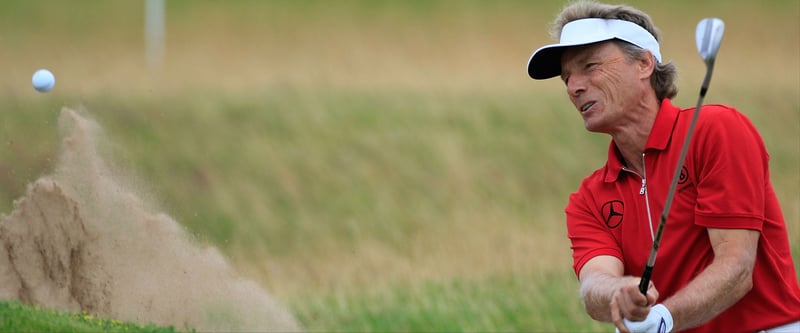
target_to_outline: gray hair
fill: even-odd
[[[642,27],[652,34],[659,43],[661,42],[660,33],[653,23],[652,19],[645,13],[635,8],[624,5],[609,5],[587,0],[573,3],[564,8],[554,21],[551,28],[551,37],[556,40],[560,40],[560,34],[563,26],[572,21],[587,18],[618,19],[632,22]],[[650,79],[651,84],[659,101],[665,98],[671,99],[675,97],[678,91],[675,83],[677,75],[677,67],[670,62],[660,63],[656,61],[654,71]],[[646,50],[635,45],[621,41],[617,41],[617,45],[619,45],[630,61],[644,57]]]

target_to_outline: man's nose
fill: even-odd
[[[570,97],[577,97],[581,94],[586,91],[586,85],[587,81],[585,76],[581,75],[571,75],[567,81],[566,85],[568,93]]]

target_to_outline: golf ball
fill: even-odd
[[[37,91],[42,92],[48,92],[54,87],[55,83],[55,78],[53,74],[49,70],[45,69],[39,69],[33,74],[32,81],[33,86]]]

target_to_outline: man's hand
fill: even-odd
[[[638,281],[632,281],[633,283],[621,287],[613,292],[610,303],[611,317],[612,321],[620,332],[627,333],[629,329],[626,324],[629,322],[634,322],[645,321],[652,313],[651,308],[655,303],[658,298],[658,292],[651,281],[646,295],[641,294],[638,288]]]
[[[663,304],[657,304],[651,308],[646,318],[642,321],[632,321],[627,319],[623,319],[624,324],[629,332],[634,333],[648,333],[653,332],[662,333],[666,333],[671,331],[673,327],[673,320],[670,312]],[[617,332],[622,332],[618,327]]]

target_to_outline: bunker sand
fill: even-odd
[[[100,316],[132,321],[208,331],[299,331],[301,326],[271,295],[254,282],[240,277],[216,248],[198,245],[173,218],[156,210],[132,190],[132,186],[100,156],[105,141],[100,124],[85,115],[64,107],[58,117],[63,139],[58,163],[53,174],[43,177],[28,185],[26,194],[14,202],[14,210],[0,219],[0,298],[21,300],[26,303],[76,312],[85,311]]]

